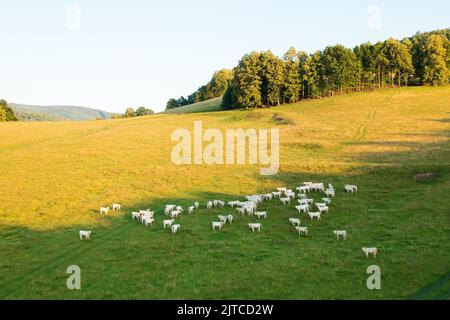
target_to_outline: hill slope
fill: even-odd
[[[108,119],[112,116],[107,112],[96,109],[74,106],[41,106],[17,104],[11,103],[10,105],[21,120],[36,121],[46,121],[69,120],[73,120],[78,121],[83,120]]]
[[[222,97],[212,99],[189,105],[165,111],[161,113],[164,114],[179,114],[196,113],[209,112],[222,111],[221,102],[222,104]]]
[[[151,299],[261,299],[380,299],[411,297],[426,287],[426,296],[448,298],[447,275],[450,263],[448,191],[450,187],[450,116],[448,106],[450,87],[438,88],[418,87],[348,95],[270,109],[177,115],[169,114],[127,119],[83,122],[4,123],[0,125],[0,166],[3,170],[0,180],[0,271],[1,277],[0,298],[81,299],[104,298]],[[204,128],[280,128],[280,174],[270,177],[259,176],[259,166],[243,165],[200,165],[178,166],[171,162],[171,134],[180,127],[191,130],[195,120],[202,120]],[[320,181],[333,184],[337,189],[337,197],[319,223],[297,213],[294,204],[283,206],[276,200],[265,203],[258,208],[269,213],[261,233],[249,231],[247,223],[257,220],[253,217],[239,217],[232,208],[206,210],[206,200],[238,200],[249,194],[267,192],[281,186],[294,188],[304,181]],[[183,227],[175,237],[162,226],[164,204],[173,203],[187,207],[195,201],[201,202],[201,208],[192,215],[184,214],[178,221]],[[66,290],[66,268],[73,263],[81,267],[83,290]],[[131,211],[150,208],[156,211],[156,222],[147,228],[131,219]],[[382,274],[382,290],[367,290],[367,267],[374,264],[380,266]],[[221,231],[211,232],[211,223],[220,214],[235,214],[235,221]],[[310,227],[308,237],[300,237],[289,223],[289,217],[301,217],[302,225]],[[105,217],[98,214],[98,207],[120,202],[124,210]],[[381,251],[375,260],[365,258],[360,248],[365,246],[377,246]],[[350,235],[346,241],[335,241],[334,229],[346,229]],[[359,185],[359,194],[351,195],[343,193],[343,186],[348,183]],[[427,181],[414,181],[415,174],[437,172],[437,177]],[[93,230],[91,241],[79,241],[79,229]],[[312,193],[311,197],[320,202],[322,194]],[[437,290],[427,284],[443,283]]]

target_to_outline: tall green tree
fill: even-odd
[[[431,85],[443,85],[448,83],[449,79],[449,70],[447,66],[448,62],[447,60],[448,58],[446,47],[446,39],[439,35],[430,35],[425,41],[422,49],[424,54],[423,57],[423,83]]]
[[[260,67],[260,53],[254,51],[246,55],[239,61],[237,68],[235,70],[235,84],[236,106],[242,108],[256,108],[262,106],[261,85],[262,83],[260,75],[261,68]]]
[[[136,115],[136,114],[133,108],[131,107],[130,107],[126,109],[124,116],[126,118],[135,117]]]
[[[283,98],[283,102],[291,103],[295,103],[299,100],[301,88],[300,73],[299,64],[299,60],[297,52],[295,48],[291,47],[285,54],[283,58],[284,62],[284,75],[282,93]]]
[[[362,68],[361,73],[361,84],[363,88],[366,85],[372,85],[376,78],[376,72],[375,51],[375,47],[371,42],[366,42],[354,48],[354,51],[356,56],[360,62],[361,68]]]
[[[278,105],[280,104],[281,94],[283,86],[284,76],[284,68],[283,61],[277,57],[270,51],[265,51],[267,52],[263,52],[259,55],[260,61],[260,65],[261,93],[262,102],[264,105],[271,106]]]
[[[391,85],[394,85],[394,80],[397,76],[399,87],[401,84],[401,80],[404,75],[407,78],[409,74],[413,73],[412,57],[407,47],[399,41],[395,39],[391,38],[380,44],[378,52],[379,55],[382,56],[382,63],[384,72],[390,79]]]

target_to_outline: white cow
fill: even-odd
[[[284,187],[280,188],[277,188],[278,193],[279,192],[283,192],[282,193],[286,191],[288,189]]]
[[[146,227],[150,224],[151,225],[153,224],[154,220],[154,218],[150,217],[145,217],[144,220],[144,222],[143,222]]]
[[[140,214],[139,212],[132,212],[132,219],[134,220],[136,220],[134,219],[139,220],[141,215]]]
[[[301,222],[301,220],[297,218],[289,218],[289,220],[293,226],[300,226]]]
[[[92,231],[86,231],[80,230],[79,233],[80,240],[83,240],[83,238],[88,239],[90,239],[90,234],[91,236]]]
[[[177,232],[181,227],[181,226],[180,224],[176,224],[171,226],[171,230],[173,234],[176,234]]]
[[[178,218],[181,213],[181,211],[175,210],[176,211],[172,211],[170,214],[170,216],[172,219],[177,218]]]
[[[333,190],[328,189],[325,191],[325,195],[326,194],[328,198],[335,198],[335,191]]]
[[[176,209],[176,211],[178,211],[182,213],[183,211],[184,213],[184,209],[180,206],[177,206]]]
[[[308,227],[302,227],[298,226],[294,228],[298,231],[299,235],[305,234],[303,235],[307,236],[308,232]]]
[[[258,223],[249,223],[248,225],[249,227],[252,231],[253,233],[256,229],[256,231],[260,232],[262,228],[262,224]]]
[[[103,215],[103,214],[107,215],[110,209],[109,207],[101,207],[100,210],[100,214]]]
[[[218,217],[221,223],[222,221],[224,224],[228,221],[228,217],[227,216],[219,215]]]
[[[196,210],[197,209],[199,208],[199,202],[195,202],[194,205]]]
[[[112,205],[112,210],[115,211],[121,211],[121,205],[116,203],[115,203],[113,204]]]
[[[195,207],[196,206],[191,206],[189,207],[188,208],[188,212],[189,214],[193,214]]]
[[[213,208],[213,203],[210,201],[208,201],[207,204],[207,209],[209,209]]]
[[[171,227],[172,225],[175,221],[176,220],[173,219],[169,220],[165,220],[163,221],[163,225],[164,229],[167,227]]]
[[[166,205],[164,211],[165,214],[168,215],[170,214],[170,212],[176,209],[176,205]]]
[[[354,185],[345,185],[345,191],[348,193],[353,193],[358,191],[358,187]]]
[[[259,219],[262,218],[267,219],[267,212],[255,212],[255,216]]]
[[[239,215],[245,215],[246,210],[244,209],[246,208],[236,208],[237,211]]]
[[[327,206],[321,206],[319,207],[318,208],[318,209],[321,214],[324,213],[328,213],[329,211],[329,207]]]
[[[362,249],[368,259],[369,255],[373,255],[373,256],[375,259],[378,252],[378,249],[375,247],[368,247],[370,248],[363,247]]]
[[[347,232],[344,230],[336,230],[334,231],[333,231],[336,236],[338,240],[339,240],[341,236],[343,240],[346,240],[347,238]]]
[[[277,198],[280,198],[282,193],[280,192],[272,192],[273,196]]]
[[[290,204],[290,200],[292,199],[288,198],[280,198],[280,201],[284,204],[282,205]]]
[[[212,221],[212,227],[213,231],[216,230],[217,227],[220,231],[221,230],[224,224],[225,223],[221,221],[219,222],[214,221],[213,223]]]
[[[330,205],[332,201],[330,198],[322,198],[322,200],[325,204]]]
[[[303,213],[301,212],[305,213],[309,212],[309,205],[307,204],[303,204],[305,205],[301,205],[295,206],[295,207],[299,213]]]
[[[321,220],[321,213],[319,212],[309,212],[308,214],[311,220],[314,220],[312,219],[317,218],[317,220]]]
[[[231,225],[232,223],[234,218],[233,215],[229,215],[227,216],[227,220]]]

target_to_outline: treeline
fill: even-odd
[[[231,70],[223,69],[214,73],[212,79],[205,85],[201,87],[195,92],[186,97],[182,96],[180,98],[176,99],[173,98],[168,101],[166,106],[166,110],[172,109],[199,102],[223,96],[228,87],[229,83],[233,77],[233,73]]]
[[[18,121],[18,119],[11,107],[8,105],[7,101],[2,99],[1,101],[0,99],[0,122],[9,121]]]
[[[137,117],[143,116],[150,115],[154,114],[154,111],[145,107],[140,107],[135,110],[131,107],[130,107],[126,109],[125,113],[121,114],[115,113],[117,114],[112,114],[111,118],[114,119],[126,118]]]
[[[339,45],[329,46],[323,50],[310,54],[290,48],[281,59],[269,51],[259,52],[252,52],[244,56],[230,74],[233,75],[228,84],[223,97],[223,109],[242,108],[254,108],[266,106],[275,106],[286,103],[294,103],[300,100],[358,91],[371,90],[388,86],[427,85],[444,85],[449,82],[450,72],[450,28],[426,33],[418,33],[411,37],[400,41],[392,38],[375,44],[368,42],[351,49]]]

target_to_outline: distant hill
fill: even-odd
[[[45,106],[27,105],[10,103],[11,108],[14,110],[20,120],[25,121],[57,121],[66,120],[79,121],[84,120],[107,119],[111,118],[111,114],[105,111],[91,108],[74,106]]]
[[[209,112],[218,111],[222,111],[222,106],[221,108],[222,101],[222,97],[212,99],[193,104],[180,107],[162,112],[164,114],[179,114],[194,113]]]

